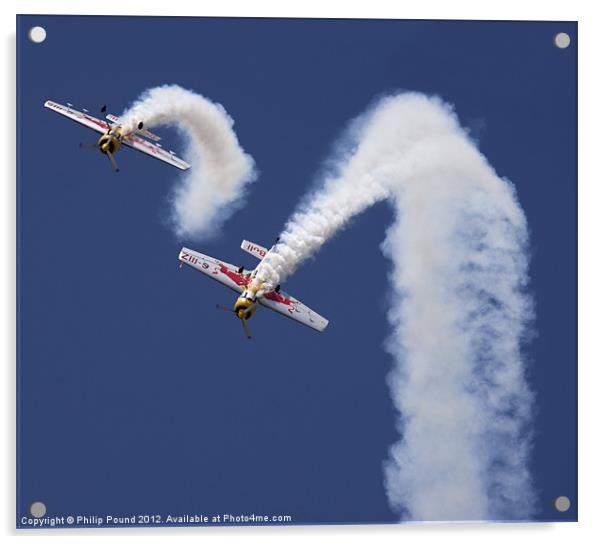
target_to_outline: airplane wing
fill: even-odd
[[[76,110],[69,106],[66,106],[49,100],[43,105],[47,108],[71,119],[74,121],[100,133],[106,133],[110,126],[104,121],[96,118],[83,112]]]
[[[238,272],[238,268],[233,265],[205,255],[190,249],[183,247],[180,252],[179,256],[179,260],[183,263],[199,271],[237,292],[241,293],[249,281],[247,276]]]
[[[320,332],[325,329],[329,321],[306,306],[298,300],[283,291],[277,292],[273,291],[268,293],[259,299],[260,304],[285,316]]]
[[[186,170],[190,168],[189,164],[175,155],[174,153],[166,151],[161,147],[135,135],[136,134],[129,134],[123,138],[123,144],[162,161],[172,165],[182,170]]]

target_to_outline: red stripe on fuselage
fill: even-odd
[[[230,278],[235,284],[246,287],[250,283],[251,279],[250,277],[232,271],[225,266],[221,263],[219,263],[220,268],[220,272]],[[287,299],[275,291],[272,291],[264,295],[264,298],[286,305],[291,305],[297,302],[291,299]]]

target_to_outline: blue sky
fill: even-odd
[[[385,379],[391,360],[381,347],[387,335],[388,264],[378,248],[393,212],[383,203],[362,214],[287,282],[286,289],[332,321],[322,335],[261,309],[249,324],[255,338],[246,342],[239,323],[214,305],[233,303],[231,292],[188,269],[178,270],[177,255],[182,244],[248,268],[255,260],[238,249],[243,237],[269,247],[299,199],[305,194],[345,124],[378,95],[400,89],[436,94],[452,103],[496,171],[513,182],[531,227],[531,287],[537,305],[536,334],[528,347],[528,378],[537,396],[532,471],[540,503],[539,519],[574,519],[575,508],[561,516],[552,507],[556,495],[576,496],[576,23],[542,23],[70,17],[25,16],[18,23],[19,421],[18,516],[35,500],[44,500],[51,514],[115,512],[287,513],[297,522],[394,522],[383,489],[382,463],[396,438],[395,418]],[[46,98],[97,111],[103,103],[118,115],[144,88],[174,82],[222,103],[233,118],[240,143],[256,160],[260,175],[249,191],[246,206],[232,217],[218,237],[209,241],[176,240],[166,225],[169,192],[180,174],[174,169],[126,149],[117,156],[122,170],[115,175],[102,155],[77,149],[80,141],[95,141],[95,134],[43,108]],[[38,46],[26,40],[26,30],[37,23],[47,28],[47,41]],[[554,48],[552,38],[559,30],[571,34],[574,43],[567,51]],[[175,130],[162,130],[165,141],[181,150]],[[364,289],[360,309],[344,293]]]

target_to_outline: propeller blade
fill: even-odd
[[[94,143],[80,143],[80,148],[85,149],[96,149],[98,148],[98,144]]]
[[[243,326],[243,328],[247,338],[250,339],[251,339],[251,335],[248,327],[247,322],[245,318],[243,318],[241,319]]]
[[[234,313],[234,310],[232,309],[219,304],[216,304],[216,308],[227,312],[231,312]]]
[[[115,172],[118,172],[119,170],[118,166],[114,158],[113,154],[109,151],[107,151],[107,155]]]

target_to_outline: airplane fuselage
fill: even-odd
[[[242,295],[238,297],[233,308],[234,312],[239,319],[250,319],[255,312],[257,307],[257,303],[245,289]]]
[[[116,128],[111,128],[108,133],[102,135],[99,139],[97,144],[99,149],[102,153],[106,155],[108,153],[114,154],[120,149],[123,136],[121,126]]]

